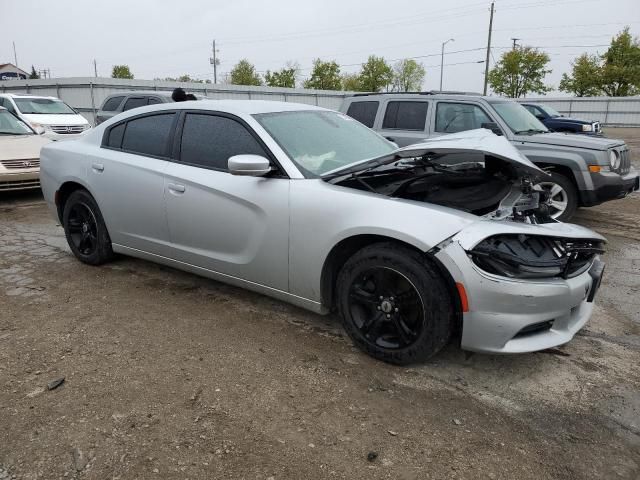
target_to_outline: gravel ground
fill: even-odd
[[[467,355],[453,344],[429,363],[403,369],[375,361],[353,349],[335,318],[318,316],[256,294],[139,260],[123,258],[98,269],[81,264],[70,255],[61,230],[50,217],[39,194],[1,195],[0,201],[0,479],[132,479],[205,479],[218,478],[277,479],[323,478],[464,479],[638,479],[640,473],[640,194],[579,212],[575,220],[604,233],[608,237],[607,271],[591,322],[570,344],[552,351],[514,356]],[[618,129],[614,131],[639,147],[640,132]],[[47,383],[65,377],[62,385],[48,391]]]

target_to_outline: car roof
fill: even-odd
[[[46,96],[27,94],[2,93],[4,94],[0,94],[0,96],[15,98],[32,98],[47,99],[60,100],[56,97],[50,96]]]
[[[449,92],[445,91],[429,91],[425,92],[401,92],[379,93],[358,93],[345,98],[351,101],[366,101],[384,99],[391,99],[395,100],[400,99],[419,99],[423,100],[436,99],[455,99],[459,100],[472,99],[497,100],[495,97],[484,96],[478,93],[453,91]]]
[[[171,97],[173,91],[166,91],[144,90],[133,90],[131,91],[126,91],[118,92],[110,94],[107,98],[121,96],[134,95],[154,95],[166,97]]]
[[[249,115],[265,113],[272,113],[290,111],[307,111],[311,110],[324,111],[330,111],[327,109],[312,105],[278,101],[256,100],[214,100],[209,99],[202,100],[160,104],[133,109],[126,112],[143,113],[165,110],[185,109],[194,110],[210,110],[239,115]]]

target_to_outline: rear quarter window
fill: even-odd
[[[382,128],[385,129],[393,129],[419,131],[424,131],[426,123],[428,104],[427,102],[395,101],[390,101],[387,105]]]
[[[125,96],[115,96],[117,97],[112,97],[107,99],[103,105],[101,109],[101,110],[106,111],[114,111],[117,109],[121,102],[124,97]]]
[[[364,101],[362,102],[355,102],[351,103],[347,111],[347,115],[357,120],[366,126],[372,128],[374,124],[379,104],[377,101]]]
[[[148,101],[147,97],[132,97],[128,99],[127,100],[123,108],[123,111],[126,111],[135,108],[148,105],[147,104],[147,100]]]

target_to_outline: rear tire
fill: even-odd
[[[85,190],[77,190],[72,193],[64,204],[63,217],[63,225],[66,238],[70,248],[75,256],[84,263],[92,265],[100,265],[111,260],[114,256],[109,235],[99,208],[93,197]]]
[[[386,362],[401,365],[424,361],[434,355],[446,345],[450,338],[453,326],[453,304],[450,293],[442,276],[424,254],[394,243],[378,243],[366,247],[354,254],[345,264],[338,276],[336,289],[337,305],[346,332],[358,347],[373,357]]]

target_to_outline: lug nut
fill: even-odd
[[[394,308],[396,309],[394,310],[396,313],[400,311],[399,310],[398,308]]]
[[[389,319],[391,316],[388,314],[385,316]]]
[[[390,297],[390,301],[394,301],[394,297]]]
[[[382,296],[380,296],[379,299],[382,300],[385,298]]]
[[[377,306],[377,310],[380,310],[382,308],[379,306]]]

